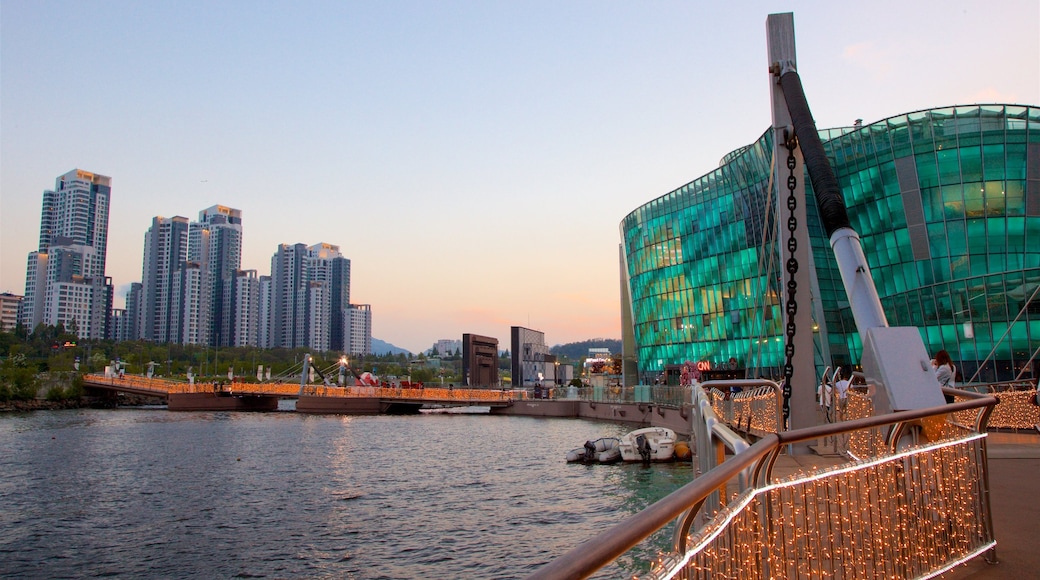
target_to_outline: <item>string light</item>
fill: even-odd
[[[763,577],[860,578],[927,577],[938,575],[995,547],[988,514],[983,503],[984,467],[979,464],[985,434],[969,432],[954,426],[941,432],[959,436],[907,449],[890,455],[854,462],[809,474],[797,474],[762,487],[748,489],[720,510],[706,526],[688,537],[688,552],[661,558],[653,571],[657,578],[759,578]]]

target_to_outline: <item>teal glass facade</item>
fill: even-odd
[[[1040,108],[1008,105],[975,105],[917,111],[861,126],[820,131],[842,191],[852,226],[860,236],[890,326],[918,326],[929,352],[948,349],[966,380],[982,366],[978,380],[1006,379],[1018,374],[1040,344],[1040,276]],[[767,130],[755,143],[727,155],[717,169],[632,211],[621,223],[623,292],[625,356],[638,365],[639,382],[652,382],[670,365],[706,361],[717,367],[734,361],[753,375],[775,376],[783,361],[782,315],[771,189],[772,133]],[[828,364],[859,364],[861,346],[846,295],[805,175],[813,259],[813,329],[815,341],[818,373]],[[1035,359],[1025,376],[1034,376],[1040,366]]]

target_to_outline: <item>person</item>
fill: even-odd
[[[851,377],[851,368],[845,373],[841,372],[841,367],[839,367],[838,379],[835,383],[835,388],[839,401],[844,401],[847,397],[847,393],[850,385],[850,381],[848,377]]]
[[[834,388],[831,384],[827,383],[825,376],[821,381],[817,391],[817,398],[819,405],[824,412],[824,417],[827,422],[832,422],[832,401]]]
[[[937,352],[934,360],[935,364],[935,375],[941,387],[955,388],[955,384],[956,368],[952,361],[948,352],[944,349]],[[943,393],[947,403],[954,403],[954,398],[950,395]]]
[[[820,406],[828,410],[830,409],[833,389],[832,384],[828,384],[825,377],[821,382],[817,390],[817,399]]]

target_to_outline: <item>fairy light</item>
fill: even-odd
[[[1033,403],[1033,398],[1038,392],[1034,385],[1026,383],[1009,383],[1002,385],[992,385],[994,392],[999,398],[999,402],[993,409],[988,422],[989,428],[1024,430],[1030,430],[1040,423],[1040,406]],[[955,397],[956,400],[967,400],[963,397]],[[958,418],[964,417],[959,412]]]
[[[756,489],[748,489],[719,511],[709,524],[688,538],[688,549],[684,555],[659,559],[653,571],[657,578],[834,577],[935,577],[987,551],[996,545],[988,531],[982,496],[982,467],[977,463],[984,433],[971,433],[960,438],[937,441],[888,455],[808,474],[795,475]]]

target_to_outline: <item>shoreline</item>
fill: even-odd
[[[0,402],[0,413],[12,413],[48,410],[69,410],[91,408],[95,409],[103,408],[136,407],[150,405],[162,404],[162,399],[138,395],[120,396],[118,400],[95,397],[82,397],[70,399],[54,400],[41,399],[21,400],[13,400]]]

